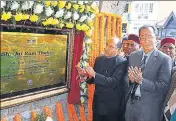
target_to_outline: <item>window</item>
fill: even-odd
[[[150,3],[149,6],[149,13],[152,13],[153,11],[153,3]]]
[[[147,2],[144,6],[144,13],[148,13],[148,5]]]
[[[139,4],[136,4],[135,7],[135,12],[139,12]]]
[[[125,8],[124,12],[127,13],[128,13],[129,5],[129,3],[127,3],[125,7]]]
[[[141,4],[136,4],[135,7],[135,12],[140,13],[152,13],[153,11],[153,3],[145,3]]]
[[[127,32],[127,23],[123,23],[122,26],[122,32],[125,33]]]

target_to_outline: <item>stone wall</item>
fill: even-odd
[[[5,109],[2,109],[1,112],[1,118],[4,117],[6,117],[7,121],[13,121],[13,117],[18,113],[20,113],[22,118],[22,121],[30,121],[31,115],[30,111],[31,112],[33,110],[37,111],[39,115],[43,110],[44,106],[49,106],[52,111],[53,121],[58,121],[56,120],[55,105],[58,101],[59,102],[62,104],[62,107],[64,114],[65,121],[70,121],[68,120],[67,103],[67,93],[66,93],[56,96],[51,97],[42,99],[40,100],[29,103],[23,104],[16,106]],[[78,115],[78,107],[74,108],[76,109]],[[87,115],[87,108],[85,111]]]

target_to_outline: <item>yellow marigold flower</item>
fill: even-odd
[[[57,7],[58,2],[57,1],[53,1],[52,0],[51,5],[55,7],[56,5]]]
[[[28,17],[31,15],[25,14],[22,15],[22,20],[26,20],[30,18]]]
[[[16,21],[21,21],[22,19],[22,13],[19,13],[14,16]]]
[[[73,6],[74,10],[78,10],[79,6],[78,4],[73,4]]]
[[[93,21],[89,21],[88,24],[90,27],[93,27],[94,22]]]
[[[82,30],[85,31],[89,30],[89,27],[85,24],[82,25]]]
[[[60,27],[61,29],[65,26],[64,25],[63,23],[60,23]]]
[[[51,17],[46,20],[48,24],[52,24],[53,20],[53,18]]]
[[[43,21],[42,23],[45,27],[46,26],[48,25],[47,21]]]
[[[30,18],[31,23],[32,22],[34,22],[38,21],[38,16],[34,14],[35,15],[31,15]]]
[[[45,6],[48,7],[50,6],[51,2],[52,1],[45,1]]]
[[[59,1],[58,7],[61,9],[65,7],[66,2],[64,1]]]
[[[58,19],[53,19],[51,24],[54,25],[60,24],[59,23]]]
[[[85,32],[86,36],[91,37],[92,35],[92,30],[90,28],[89,30]]]
[[[69,2],[66,7],[67,10],[68,8],[68,11],[71,7],[71,3]]]
[[[71,23],[66,23],[66,27],[69,28],[73,28],[74,26],[74,24],[70,22]]]
[[[92,6],[93,11],[91,11],[95,14],[99,12],[99,8],[96,6]]]
[[[76,29],[81,31],[82,30],[82,26],[80,24],[76,24]]]
[[[80,8],[80,9],[81,14],[84,10],[85,9],[85,5],[81,5]]]
[[[91,11],[91,7],[87,5],[86,7],[86,11],[89,12]]]
[[[2,20],[6,21],[11,18],[12,15],[11,12],[5,13],[4,11],[1,17],[1,21]]]

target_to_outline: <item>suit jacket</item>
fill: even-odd
[[[112,114],[118,115],[119,111],[120,111],[120,107],[122,99],[122,97],[124,94],[124,82],[125,84],[124,78],[126,74],[128,65],[127,60],[119,56],[116,56],[112,58],[106,58],[105,56],[101,56],[97,58],[95,62],[94,69],[96,73],[95,78],[92,79],[88,81],[89,85],[90,83],[94,83],[95,85],[95,89],[93,103],[93,112],[102,115],[114,115]]]
[[[166,93],[167,93],[170,83],[171,74],[172,62],[170,57],[163,53],[157,50],[154,50],[147,63],[144,70],[143,70],[142,74],[143,80],[142,78],[141,93],[141,99],[140,103],[135,103],[135,110],[140,110],[137,112],[141,112],[138,114],[134,114],[142,118],[143,120],[141,121],[159,121],[160,119],[162,109]],[[143,52],[142,49],[131,54],[129,58],[129,66],[134,66],[140,67],[141,61],[143,56]],[[126,110],[128,110],[129,107],[127,107],[133,105],[131,104],[127,106]],[[132,88],[128,89],[131,90],[131,89]]]

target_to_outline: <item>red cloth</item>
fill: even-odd
[[[82,32],[78,32],[80,33],[75,33],[74,40],[73,58],[72,65],[72,69],[71,82],[70,89],[68,95],[68,103],[72,104],[76,104],[80,102],[80,87],[79,82],[80,81],[76,80],[76,78],[78,74],[76,67],[76,66],[80,60],[81,54],[82,56],[83,45],[84,33]]]
[[[161,46],[160,44],[161,48],[164,44],[168,43],[171,43],[175,45],[175,43],[176,43],[174,38],[167,37],[161,40]]]

